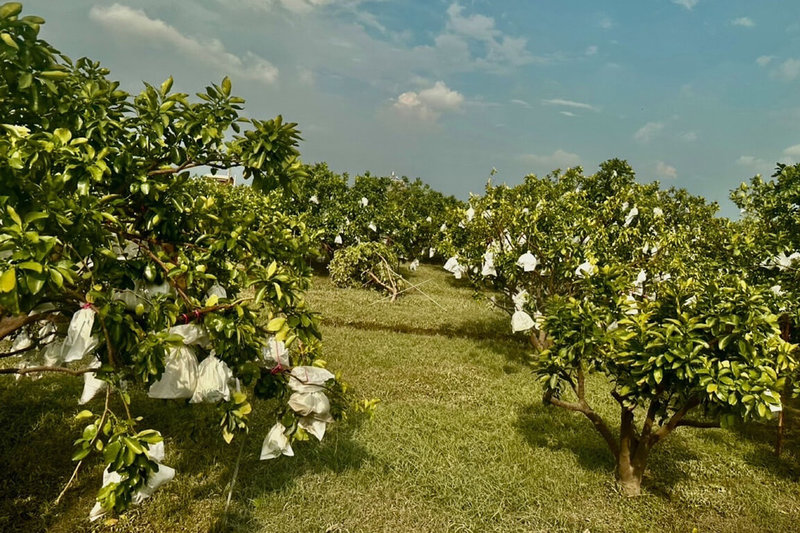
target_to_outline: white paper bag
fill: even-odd
[[[166,358],[166,366],[161,378],[150,387],[148,394],[150,398],[169,399],[192,398],[197,385],[198,365],[197,358],[191,348],[186,346],[170,348]]]
[[[199,365],[198,369],[197,386],[189,403],[197,403],[206,402],[215,403],[222,400],[229,401],[231,395],[229,386],[229,382],[233,376],[232,372],[225,362],[212,355],[203,360]]]

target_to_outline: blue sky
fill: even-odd
[[[194,92],[228,73],[234,82],[234,91],[248,99],[247,114],[264,119],[279,114],[299,124],[305,140],[301,147],[305,162],[327,161],[334,170],[417,176],[441,190],[465,198],[470,191],[480,193],[492,168],[500,171],[494,180],[517,184],[524,175],[579,165],[591,173],[605,158],[627,158],[643,183],[656,179],[720,202],[723,214],[735,216],[736,210],[727,199],[728,191],[757,173],[769,176],[776,161],[800,162],[800,1],[662,0],[393,1],[329,0],[176,0],[168,1],[32,0],[25,3],[25,12],[47,18],[41,36],[72,57],[88,56],[103,62],[127,89],[139,91],[142,79],[156,84],[173,74],[176,89]]]

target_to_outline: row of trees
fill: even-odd
[[[601,165],[597,173],[587,176],[578,168],[540,178],[529,176],[517,187],[487,185],[485,195],[472,197],[460,223],[449,232],[449,249],[453,255],[445,267],[459,276],[467,276],[477,288],[499,292],[493,303],[509,313],[513,330],[527,333],[536,349],[534,369],[544,388],[545,403],[584,414],[603,437],[616,460],[616,473],[626,494],[638,495],[650,450],[680,426],[730,426],[738,420],[766,419],[782,411],[781,395],[786,393],[797,367],[797,351],[789,329],[797,323],[798,243],[799,167],[779,167],[775,182],[756,180],[732,194],[746,214],[741,223],[715,217],[717,206],[681,190],[637,183],[632,169],[624,161],[612,160]],[[586,375],[595,372],[606,375],[610,394],[621,408],[619,434],[586,401]]]
[[[381,242],[387,245],[402,259],[437,260],[442,257],[441,243],[452,217],[463,204],[455,198],[436,191],[419,179],[411,180],[406,177],[379,177],[366,173],[351,180],[348,174],[336,174],[324,163],[304,166],[304,172],[292,179],[292,195],[278,194],[282,211],[290,214],[301,215],[309,230],[317,232],[321,248],[320,254],[326,261],[331,259],[336,250],[360,243]]]

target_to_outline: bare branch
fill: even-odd
[[[686,419],[682,419],[677,423],[676,427],[680,427],[685,426],[685,427],[706,428],[717,428],[721,427],[720,421],[706,421]]]
[[[688,412],[699,404],[699,400],[696,398],[690,398],[683,407],[674,414],[667,423],[663,425],[654,433],[649,437],[652,445],[654,445],[665,437],[676,428],[678,424]]]
[[[31,315],[22,315],[8,316],[0,319],[0,340],[1,340],[17,331],[23,327],[32,323],[43,320],[50,320],[52,319],[51,315],[62,312],[60,309],[54,309]]]
[[[91,372],[96,372],[97,369],[89,368],[75,370],[64,367],[42,366],[35,367],[13,368],[4,368],[0,369],[0,374],[15,374],[23,376],[29,374],[36,373],[51,372],[68,374],[74,376],[79,376]]]

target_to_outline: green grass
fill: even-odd
[[[613,480],[613,463],[604,443],[582,416],[542,406],[540,390],[525,363],[526,348],[510,336],[508,320],[472,298],[470,290],[434,268],[423,267],[411,280],[421,286],[444,310],[419,294],[407,294],[394,304],[381,302],[378,292],[334,289],[324,277],[317,278],[308,300],[324,314],[325,357],[330,367],[341,371],[359,396],[383,400],[372,420],[355,417],[332,428],[321,445],[302,443],[295,447],[296,457],[260,462],[256,458],[269,421],[256,415],[229,513],[223,515],[226,493],[238,449],[236,442],[228,447],[219,437],[212,409],[149,401],[140,395],[133,401],[146,426],[161,430],[167,437],[167,464],[177,468],[177,479],[119,520],[113,531],[205,531],[212,530],[281,532],[570,531],[796,531],[800,513],[798,433],[791,430],[783,459],[771,456],[772,429],[757,425],[733,431],[680,428],[653,452],[642,498],[628,499],[619,495]],[[100,481],[101,466],[86,470],[60,506],[51,505],[71,472],[71,442],[80,430],[72,420],[81,386],[79,381],[52,376],[35,382],[0,380],[0,425],[3,429],[0,451],[0,531],[91,531],[85,519]],[[603,380],[595,377],[589,381],[590,401],[613,424],[618,415]]]

